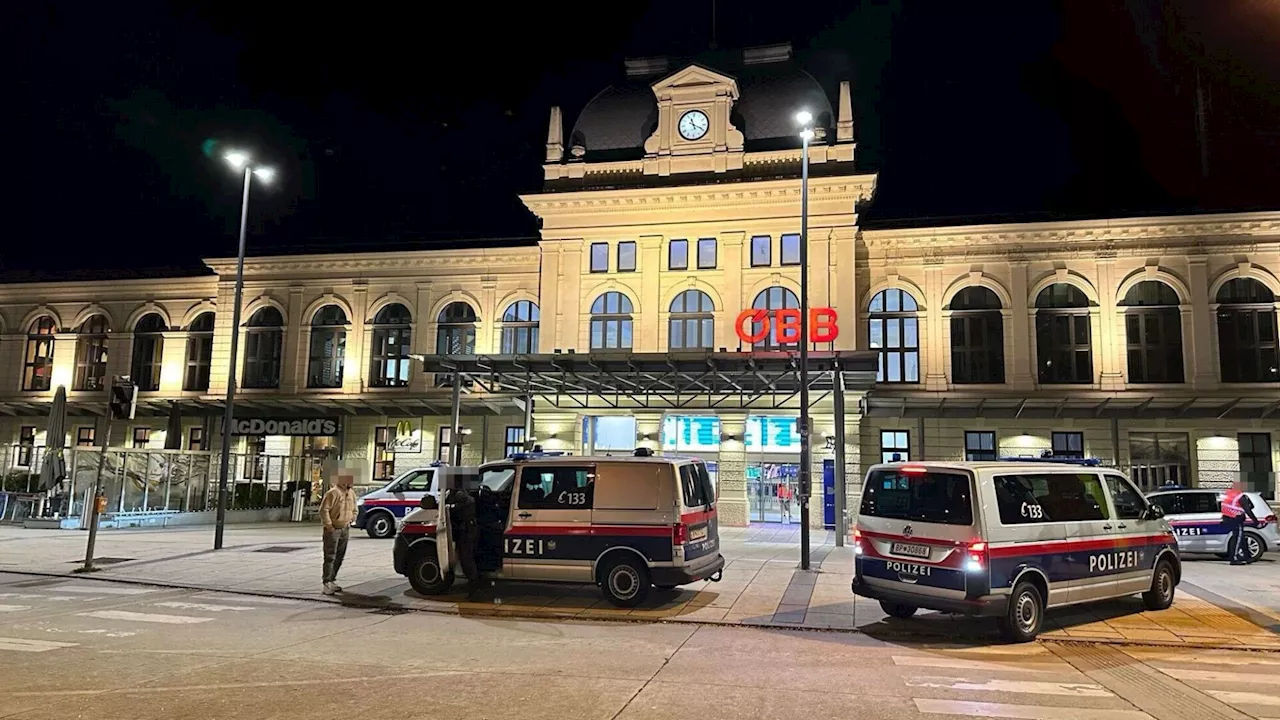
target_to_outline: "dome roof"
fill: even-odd
[[[731,121],[744,134],[746,151],[800,147],[794,115],[804,108],[813,113],[815,126],[834,129],[835,119],[830,99],[816,79],[791,61],[742,66],[729,74],[737,80],[740,96],[734,105]],[[568,147],[580,145],[586,148],[586,159],[629,159],[642,157],[644,142],[657,128],[658,114],[657,102],[648,80],[630,80],[625,83],[608,87],[596,95],[582,110],[568,140]]]

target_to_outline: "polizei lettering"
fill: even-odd
[[[250,419],[234,419],[232,423],[232,435],[241,435],[325,436],[337,434],[338,425],[336,420],[327,418],[317,419],[269,419],[254,418]]]
[[[924,577],[930,576],[932,567],[893,561],[886,561],[886,568],[890,571],[905,575]]]
[[[1089,572],[1113,572],[1121,570],[1137,568],[1141,566],[1143,552],[1138,551],[1119,551],[1115,552],[1092,555],[1089,558]]]

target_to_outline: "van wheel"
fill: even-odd
[[[392,538],[396,533],[396,524],[394,519],[389,513],[380,511],[372,514],[366,518],[365,525],[366,532],[371,538],[380,539]]]
[[[895,618],[906,619],[913,617],[919,609],[915,606],[891,603],[885,601],[881,601],[880,606],[885,613]]]
[[[1172,605],[1174,600],[1176,580],[1172,565],[1167,560],[1159,562],[1154,573],[1151,589],[1142,595],[1146,608],[1153,611],[1167,609]]]
[[[1244,532],[1244,539],[1246,554],[1245,560],[1249,563],[1255,562],[1261,558],[1266,550],[1266,545],[1264,540],[1258,534],[1251,532]]]
[[[406,573],[410,583],[414,590],[423,595],[439,595],[448,591],[452,585],[455,578],[452,570],[442,573],[434,544],[428,544],[428,546],[419,550],[411,555],[407,564]]]
[[[1025,581],[1017,583],[1011,594],[1009,606],[1005,616],[998,620],[1002,637],[1011,642],[1022,643],[1033,641],[1042,627],[1045,603],[1038,589],[1030,582]]]
[[[621,559],[612,562],[604,570],[601,576],[601,586],[605,599],[615,606],[625,608],[635,608],[647,598],[651,588],[651,584],[647,568],[637,561],[629,559]]]

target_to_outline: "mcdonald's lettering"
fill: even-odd
[[[800,326],[801,314],[799,309],[788,308],[779,310],[747,309],[739,314],[735,323],[735,332],[741,341],[753,344],[763,342],[773,334],[775,345],[791,345],[800,343]],[[821,307],[809,309],[809,341],[815,343],[833,342],[838,336],[837,312],[832,308]]]

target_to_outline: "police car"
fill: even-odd
[[[1148,503],[1123,474],[1092,462],[1018,461],[897,463],[872,466],[866,477],[854,535],[855,561],[854,594],[878,600],[887,614],[908,619],[921,608],[998,618],[1003,635],[1009,640],[1026,643],[1040,632],[1046,608],[1141,593],[1148,609],[1169,608],[1182,571],[1174,533],[1159,507]]]
[[[422,497],[435,490],[434,482],[437,466],[407,470],[383,487],[366,494],[357,499],[357,512],[352,526],[364,530],[371,538],[389,538],[396,535],[398,521],[417,508]]]
[[[524,455],[480,466],[476,513],[479,530],[475,557],[480,571],[491,578],[598,584],[607,600],[620,607],[634,607],[644,602],[652,587],[668,589],[705,579],[719,581],[725,562],[719,551],[717,497],[705,465],[696,458],[655,457],[642,450],[634,457],[587,457]],[[427,496],[422,508],[406,518],[393,551],[394,570],[407,577],[415,590],[428,596],[448,592],[457,573],[455,545],[447,526],[448,514],[439,511],[439,498]]]
[[[1154,505],[1160,507],[1169,521],[1177,538],[1180,551],[1186,553],[1208,553],[1228,557],[1229,530],[1222,522],[1221,506],[1223,491],[1207,489],[1167,488],[1148,494],[1147,498]],[[1253,501],[1253,512],[1261,524],[1253,525],[1246,519],[1244,539],[1248,562],[1256,561],[1266,552],[1280,548],[1280,531],[1277,527],[1277,515],[1258,492],[1244,493]]]

